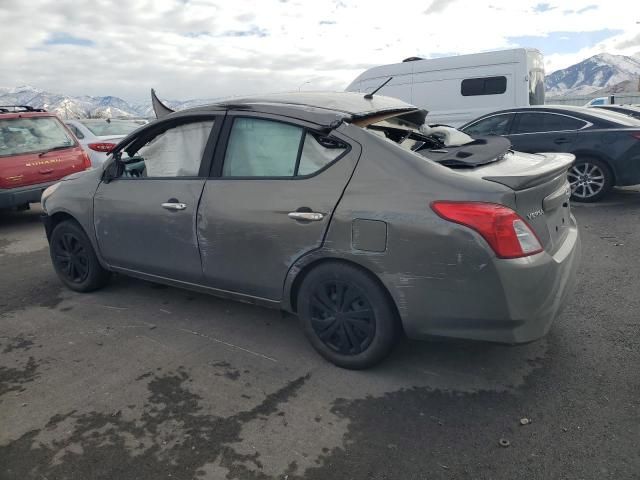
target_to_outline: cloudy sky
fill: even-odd
[[[385,0],[131,0],[118,2],[106,0],[0,0],[0,88],[28,84],[51,91],[74,95],[116,95],[131,101],[147,99],[150,86],[154,86],[166,99],[210,98],[263,92],[320,89],[343,89],[355,76],[370,66],[397,62],[412,55],[428,58],[523,46],[536,47],[545,54],[547,73],[570,65],[599,52],[640,54],[640,2],[635,0],[539,1],[515,0]]]

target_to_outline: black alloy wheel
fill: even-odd
[[[362,369],[371,367],[383,360],[390,352],[400,331],[400,322],[391,296],[376,276],[360,267],[344,262],[333,260],[321,263],[305,274],[297,294],[297,311],[305,334],[312,345],[324,358],[342,368],[355,369]]]
[[[73,220],[66,220],[61,222],[54,227],[49,240],[50,246],[50,254],[54,268],[59,278],[68,288],[80,292],[88,292],[103,287],[108,281],[111,273],[103,268],[97,257],[92,244],[82,227]]]
[[[69,282],[81,284],[88,277],[89,271],[89,260],[87,252],[83,245],[74,232],[65,232],[57,237],[55,242],[51,245],[53,257],[57,271],[66,277]]]
[[[374,339],[376,330],[376,321],[373,309],[363,292],[355,284],[334,280],[330,280],[318,284],[314,290],[311,299],[311,324],[319,339],[330,349],[343,355],[353,355],[361,353],[367,349]]]

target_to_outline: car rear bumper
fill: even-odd
[[[43,192],[46,188],[58,182],[60,179],[50,182],[9,189],[0,189],[0,208],[9,208],[30,203],[39,203]]]
[[[561,247],[552,255],[545,252],[526,258],[505,260],[495,259],[492,266],[483,269],[484,274],[473,279],[477,284],[462,286],[458,294],[441,290],[436,295],[430,296],[431,302],[416,298],[405,298],[408,309],[402,317],[404,329],[408,336],[414,338],[433,336],[460,338],[513,344],[531,342],[545,335],[564,305],[574,286],[581,252],[581,242],[577,226],[570,227]]]

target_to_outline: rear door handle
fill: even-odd
[[[320,221],[324,218],[324,214],[317,212],[304,212],[296,211],[288,213],[288,217],[295,220],[310,221]]]
[[[570,143],[570,140],[569,140],[565,138],[558,138],[554,140],[555,145],[556,144],[563,144]]]
[[[168,210],[178,211],[186,209],[187,205],[183,203],[166,202],[161,204],[162,207]]]

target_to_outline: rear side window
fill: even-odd
[[[250,118],[238,118],[234,120],[226,151],[222,176],[227,177],[285,177],[294,175],[297,160],[303,133],[303,128],[275,121]]]
[[[45,151],[52,149],[60,149],[73,146],[76,144],[62,124],[55,117],[24,117],[0,120],[0,157]]]
[[[325,137],[310,133],[306,133],[302,152],[297,173],[299,175],[307,175],[312,174],[321,169],[335,160],[343,153],[347,150],[346,145],[330,138]]]
[[[465,128],[463,131],[469,135],[474,136],[505,135],[509,134],[509,127],[513,117],[513,114],[503,114],[499,115],[495,115],[481,120]]]
[[[84,138],[84,134],[75,126],[71,124],[67,124],[67,126],[78,139],[82,139]]]
[[[494,76],[496,77],[473,78],[461,80],[461,94],[464,96],[469,96],[492,95],[501,94],[505,93],[507,85],[507,80],[505,76]]]
[[[577,130],[585,126],[586,122],[571,117],[549,113],[519,113],[517,125],[514,133],[539,133],[572,130]]]
[[[347,149],[346,145],[336,140],[306,131],[304,128],[276,121],[251,118],[238,118],[234,120],[225,155],[222,177],[289,177],[309,175],[314,173],[334,161]]]

